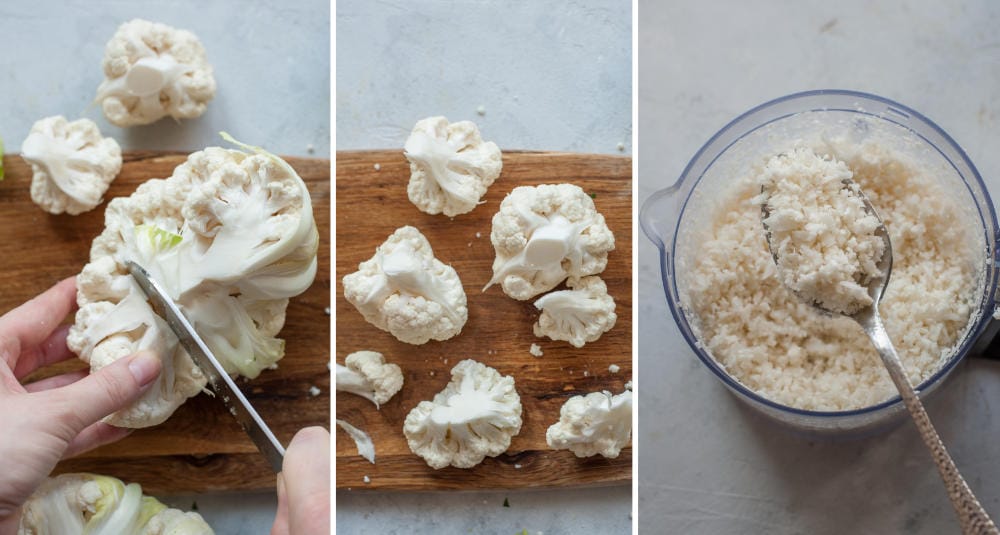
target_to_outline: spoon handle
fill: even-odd
[[[898,390],[937,466],[953,506],[956,511],[963,534],[968,535],[999,535],[1000,531],[979,502],[961,475],[938,435],[904,371],[902,365],[877,312],[861,324],[871,339]]]

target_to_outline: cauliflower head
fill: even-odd
[[[411,177],[407,190],[409,199],[419,210],[433,215],[442,213],[451,217],[472,211],[500,173],[502,168],[501,151],[495,143],[483,141],[477,126],[471,121],[450,122],[444,117],[430,117],[417,122],[405,143],[405,156],[410,161]]]
[[[93,209],[99,204],[111,183],[117,177],[122,165],[122,157],[120,147],[114,139],[102,137],[97,125],[89,119],[81,119],[71,122],[62,116],[53,116],[36,121],[21,148],[21,156],[34,169],[30,192],[32,201],[48,213],[76,215]]]
[[[155,384],[133,405],[108,417],[107,422],[122,427],[146,427],[163,422],[180,404],[203,389],[207,380],[183,349],[163,320],[156,314],[124,265],[129,259],[144,267],[169,293],[229,373],[252,378],[284,356],[284,341],[275,337],[283,325],[288,299],[308,289],[316,273],[318,239],[308,191],[303,181],[284,160],[258,149],[249,152],[211,147],[191,155],[169,178],[146,181],[129,197],[112,199],[105,212],[105,229],[92,243],[89,261],[77,278],[79,308],[66,344],[95,370],[139,350],[150,350],[162,358],[163,370]]]
[[[402,388],[404,380],[402,372],[398,365],[387,362],[382,354],[374,351],[358,351],[346,356],[345,365],[336,364],[336,390],[347,392],[361,396],[375,403],[377,408],[382,404],[386,402]]]
[[[534,306],[543,312],[534,326],[534,334],[538,337],[546,336],[554,340],[567,341],[576,348],[583,347],[585,343],[595,341],[614,326],[617,319],[615,302],[607,292],[606,284],[597,276],[591,276],[567,283],[570,290],[552,292],[535,301]]]
[[[422,401],[406,416],[403,429],[410,449],[436,470],[450,465],[460,468],[469,468],[481,463],[486,456],[495,457],[507,450],[513,437],[519,433],[522,423],[520,398],[514,387],[514,378],[503,376],[495,369],[468,358],[460,362],[451,370],[452,381],[430,401]]]
[[[113,477],[81,473],[77,474],[65,474],[46,479],[23,506],[18,535],[119,535],[127,533],[138,535],[211,535],[215,532],[198,513],[171,509],[154,498],[143,495],[141,487],[137,483],[126,484]]]
[[[627,390],[620,394],[612,396],[610,392],[597,392],[570,398],[561,408],[559,421],[548,428],[546,435],[546,443],[553,449],[568,449],[578,457],[587,457],[600,454],[608,458],[616,458],[620,452],[630,441],[632,422],[632,392]]]
[[[216,89],[212,66],[208,63],[204,48],[192,32],[140,19],[135,19],[121,25],[106,46],[103,64],[105,79],[98,88],[96,100],[111,123],[123,127],[150,124],[168,115],[176,119],[196,118],[203,114]]]
[[[467,320],[468,314],[466,295],[456,270],[435,258],[430,244],[417,228],[405,226],[398,229],[381,244],[372,258],[360,264],[357,272],[346,275],[343,279],[344,297],[361,312],[366,321],[390,333],[401,341],[416,345],[424,344],[430,340],[446,340],[459,334]]]
[[[507,295],[517,300],[525,300],[551,289],[568,278],[572,281],[602,272],[606,268],[608,252],[614,249],[614,237],[603,217],[596,209],[592,198],[579,187],[571,184],[516,187],[502,202],[499,211],[493,216],[491,238],[496,255],[493,267],[494,276],[484,289],[499,283]]]

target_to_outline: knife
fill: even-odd
[[[150,300],[155,311],[160,314],[177,337],[181,345],[206,376],[211,387],[269,463],[275,473],[281,472],[285,449],[278,440],[229,375],[174,302],[157,282],[140,265],[128,260],[126,266],[140,287]]]

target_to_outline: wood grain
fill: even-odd
[[[165,423],[154,428],[138,430],[127,438],[60,464],[55,472],[85,471],[105,474],[141,484],[147,493],[157,494],[274,488],[275,476],[238,425],[219,402],[203,394],[188,401]],[[285,158],[305,181],[311,194],[315,219],[320,233],[319,262],[316,280],[307,292],[291,300],[281,337],[287,340],[286,353],[277,370],[266,370],[254,381],[239,380],[240,387],[285,445],[299,428],[311,425],[329,426],[330,389],[329,364],[330,319],[325,312],[330,303],[330,164],[328,160]],[[91,240],[103,230],[104,204],[90,212],[76,216],[46,214],[31,202],[29,194],[31,171],[19,156],[4,157],[7,179],[0,183],[0,224],[5,236],[0,242],[0,258],[4,258],[0,276],[0,313],[6,312],[43,291],[61,279],[77,274],[87,261]],[[185,154],[152,152],[126,152],[122,171],[105,197],[127,196],[146,179],[169,177],[175,167],[186,159]],[[86,365],[77,359],[34,374],[30,380]],[[309,395],[311,385],[320,388],[320,396]]]
[[[348,353],[364,349],[380,351],[404,369],[405,383],[401,392],[378,410],[363,398],[346,394],[337,395],[337,416],[369,432],[376,446],[377,464],[372,465],[357,455],[353,441],[338,427],[336,440],[337,488],[430,489],[518,488],[625,483],[631,479],[631,448],[625,449],[617,459],[577,459],[571,452],[549,450],[544,438],[547,427],[558,420],[560,407],[571,396],[605,389],[620,393],[631,376],[632,307],[631,276],[632,238],[631,159],[624,157],[534,152],[504,152],[502,175],[489,190],[483,204],[470,213],[453,218],[423,214],[407,200],[408,164],[400,151],[338,152],[336,192],[336,273],[338,284],[336,300],[336,356],[341,364]],[[497,287],[480,292],[492,275],[493,248],[489,239],[491,220],[505,194],[518,185],[571,182],[590,192],[616,238],[616,250],[609,255],[608,269],[601,275],[617,304],[618,324],[599,340],[577,350],[566,343],[536,338],[531,331],[538,314],[531,301],[519,302],[508,297]],[[371,325],[343,298],[342,276],[355,271],[396,228],[408,224],[417,227],[428,238],[438,258],[456,268],[468,295],[469,319],[461,334],[453,339],[414,347]],[[401,426],[408,412],[420,401],[430,399],[450,381],[450,369],[464,358],[476,359],[514,377],[523,407],[523,428],[506,453],[469,470],[450,468],[435,470],[409,451]],[[528,354],[531,343],[539,343],[545,354],[540,359]],[[618,374],[609,373],[611,363],[621,367]]]

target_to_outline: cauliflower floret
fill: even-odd
[[[192,32],[140,19],[135,19],[121,25],[106,46],[103,67],[105,79],[98,88],[96,100],[111,123],[122,127],[150,124],[169,114],[175,119],[195,118],[203,114],[216,89],[212,66],[208,63],[203,45]]]
[[[138,535],[213,535],[213,531],[198,513],[171,509],[154,498],[143,495],[141,487],[137,483],[126,484],[113,477],[81,473],[77,474],[65,474],[46,479],[23,506],[17,535],[76,535],[86,533],[97,535],[131,533]]]
[[[445,117],[432,117],[418,121],[405,144],[405,156],[410,161],[411,177],[407,190],[409,199],[420,210],[431,215],[442,213],[450,217],[472,211],[501,172],[502,165],[500,148],[493,142],[483,142],[477,127],[472,121],[462,121],[450,124]]]
[[[534,326],[534,334],[538,337],[548,336],[550,339],[567,341],[575,347],[583,347],[585,343],[595,341],[616,324],[615,302],[607,292],[607,287],[603,280],[595,275],[567,283],[570,290],[552,292],[535,301],[534,306],[543,312]]]
[[[345,365],[336,364],[336,389],[361,396],[375,403],[377,408],[382,404],[386,402],[402,388],[404,380],[402,372],[398,365],[386,362],[384,356],[380,353],[372,351],[359,351],[346,356]]]
[[[35,122],[21,149],[21,157],[32,166],[31,199],[46,212],[54,214],[66,213],[76,215],[93,209],[100,203],[104,194],[121,169],[122,159],[120,147],[114,139],[102,137],[97,125],[89,119],[81,119],[71,122],[62,116],[51,116]]]
[[[627,390],[620,394],[613,396],[607,391],[572,397],[561,408],[559,421],[548,428],[546,435],[547,444],[553,449],[569,449],[578,457],[587,457],[600,454],[608,458],[616,458],[630,440],[632,424],[632,392]]]
[[[407,226],[397,229],[377,250],[373,257],[359,265],[359,271],[345,276],[343,282],[345,298],[358,309],[369,323],[392,334],[401,341],[416,345],[423,344],[430,340],[446,340],[459,334],[467,320],[468,312],[465,292],[456,270],[435,258],[428,240],[414,227]]]
[[[105,213],[105,231],[92,243],[91,260],[79,274],[77,299],[80,309],[67,337],[67,345],[95,370],[139,350],[151,350],[163,361],[163,373],[135,404],[105,419],[116,426],[137,428],[160,424],[183,402],[206,387],[206,379],[161,318],[151,308],[146,297],[124,267],[129,259],[144,267],[166,289],[229,373],[253,378],[284,356],[284,341],[275,337],[283,325],[288,299],[308,289],[316,273],[318,240],[308,189],[292,168],[280,158],[257,149],[250,153],[213,147],[193,154],[166,180],[151,180],[140,186],[130,197],[112,199]]]
[[[500,375],[498,371],[473,360],[462,360],[451,370],[452,380],[432,401],[421,401],[406,417],[403,429],[410,449],[436,470],[450,465],[460,468],[469,468],[481,463],[486,456],[495,457],[508,449],[512,437],[519,433],[522,423],[520,398],[514,387],[514,378]]]
[[[592,198],[579,187],[571,184],[516,187],[503,201],[492,220],[491,240],[497,255],[493,265],[494,276],[483,290],[499,282],[507,295],[518,300],[525,300],[553,288],[568,277],[571,281],[601,272],[606,268],[608,252],[614,249],[614,237],[601,214],[597,212]]]

